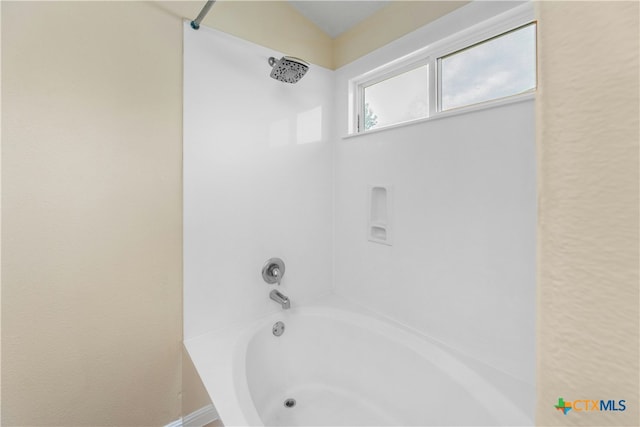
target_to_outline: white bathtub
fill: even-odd
[[[519,408],[474,371],[441,347],[404,328],[374,317],[325,305],[293,309],[268,316],[250,324],[239,325],[187,341],[185,345],[225,425],[257,425],[278,426],[301,425],[348,426],[395,425],[433,425],[506,426],[531,425],[532,421]],[[285,332],[279,337],[273,336],[272,327],[277,320],[285,323]],[[288,399],[295,399],[296,405],[289,409],[284,403]]]

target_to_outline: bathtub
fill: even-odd
[[[235,325],[185,342],[186,347],[225,426],[241,425],[270,426],[318,426],[429,425],[434,426],[467,425],[505,426],[532,425],[532,421],[523,411],[485,379],[441,346],[408,329],[356,308],[345,309],[338,304],[327,303],[323,305],[295,308],[270,315],[251,323]],[[283,322],[285,326],[283,334],[276,337],[272,330],[276,322]]]

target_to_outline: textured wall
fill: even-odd
[[[638,412],[639,360],[638,221],[639,55],[639,3],[633,2],[539,2],[538,7],[539,31],[539,94],[537,107],[539,174],[538,393],[537,425],[636,426],[640,424]],[[580,399],[626,399],[628,407],[625,412],[571,412],[565,416],[553,407],[560,396],[569,401]]]
[[[2,425],[163,425],[179,417],[181,408],[181,119],[182,89],[181,20],[145,2],[2,2],[2,257]]]

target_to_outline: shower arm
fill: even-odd
[[[217,0],[207,0],[206,3],[198,15],[195,20],[191,21],[191,26],[194,30],[198,30],[200,28],[200,24],[207,14],[215,2]]]

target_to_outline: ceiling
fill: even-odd
[[[304,16],[314,23],[332,38],[335,38],[356,25],[390,3],[390,1],[371,1],[367,0],[349,1],[290,1],[288,2]]]

